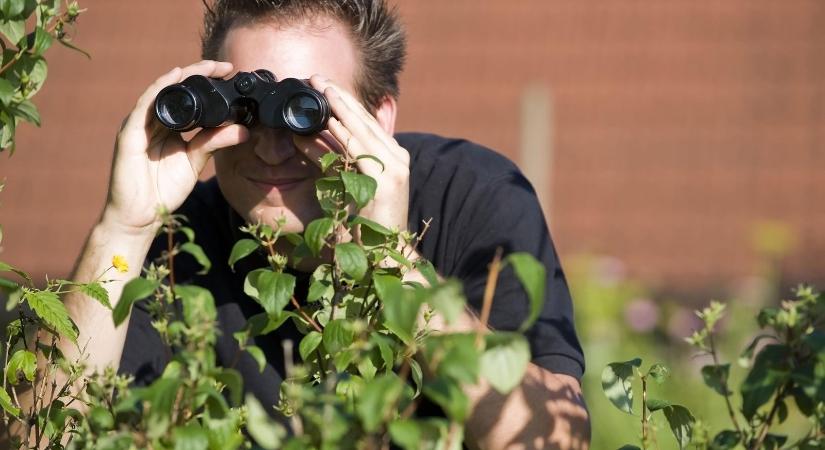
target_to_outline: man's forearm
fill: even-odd
[[[141,275],[142,265],[155,234],[153,229],[126,229],[103,222],[93,227],[74,271],[73,280],[80,282],[89,282],[100,279],[109,296],[112,307],[116,306],[126,282]],[[64,301],[71,318],[79,328],[78,347],[85,350],[90,369],[101,369],[108,365],[118,366],[122,352],[128,326],[128,319],[118,327],[114,326],[111,311],[96,301],[78,292],[67,295]],[[113,269],[107,271],[112,265],[112,259],[116,254],[126,259],[129,269],[123,273]],[[72,343],[64,341],[60,343],[65,356],[76,358],[80,356]]]
[[[520,384],[507,395],[500,394],[481,378],[477,385],[465,386],[464,390],[470,401],[472,413],[465,425],[467,442],[471,448],[484,449],[528,449],[535,448],[558,449],[588,449],[590,441],[590,426],[589,417],[578,380],[571,376],[553,373],[530,362]],[[449,325],[440,316],[434,316],[429,323],[430,329],[443,332],[464,332],[477,330],[481,325],[479,320],[470,310],[465,310],[458,319]],[[426,283],[423,276],[414,270],[405,274],[404,280]]]

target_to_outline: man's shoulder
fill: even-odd
[[[445,137],[433,134],[407,132],[396,134],[396,141],[409,152],[411,160],[410,165],[412,174],[424,172],[442,171],[464,173],[471,173],[478,177],[489,180],[501,175],[510,174],[520,171],[516,165],[505,156],[485,146],[465,139]]]

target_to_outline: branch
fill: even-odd
[[[503,251],[501,247],[497,247],[494,258],[490,265],[487,281],[485,288],[481,313],[476,332],[476,346],[479,347],[484,333],[487,329],[491,308],[501,264],[502,253]]]

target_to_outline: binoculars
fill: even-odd
[[[249,126],[259,123],[270,128],[285,128],[297,134],[306,135],[316,133],[324,129],[330,116],[330,107],[325,97],[303,80],[288,78],[280,81],[269,71],[261,69],[253,72],[240,72],[228,80],[195,75],[189,77],[179,83],[168,86],[159,92],[155,100],[155,114],[160,123],[174,131],[183,132],[198,128],[212,128],[237,123]]]

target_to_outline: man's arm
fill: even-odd
[[[216,77],[227,76],[233,69],[231,64],[212,61],[202,61],[182,69],[176,68],[156,80],[139,98],[134,109],[123,123],[117,137],[107,200],[101,217],[91,231],[71,276],[74,281],[85,283],[100,279],[112,281],[103,284],[114,307],[127,281],[139,276],[150,245],[161,224],[160,205],[171,211],[178,208],[193,189],[213,150],[243,142],[248,136],[247,130],[239,125],[201,131],[188,142],[159,125],[151,112],[155,97],[162,88],[195,74]],[[70,361],[85,357],[89,374],[110,365],[117,368],[124,346],[128,321],[118,327],[114,326],[111,311],[81,293],[66,294],[64,302],[79,331],[77,345],[65,338],[58,342],[59,349]],[[51,377],[45,369],[47,362],[38,353],[39,383],[65,383],[67,375],[59,371]],[[123,256],[130,266],[126,273],[108,270],[115,255]],[[28,410],[34,403],[33,392],[20,394],[21,409]],[[10,431],[25,440],[25,430],[19,427]],[[83,404],[75,404],[77,409],[83,409]],[[0,448],[9,444],[0,441]]]
[[[479,384],[465,387],[464,392],[469,397],[472,413],[465,425],[467,444],[474,449],[570,449],[583,450],[589,448],[591,434],[589,416],[578,380],[570,375],[556,374],[533,363],[529,363],[521,383],[506,395],[501,394],[490,386],[486,380],[479,378]],[[464,332],[478,330],[480,323],[479,318],[468,309],[450,326],[438,315],[430,319],[429,325],[433,330],[445,332]],[[411,271],[405,274],[404,280],[418,282],[426,285],[426,279],[418,271]],[[414,260],[420,258],[416,251],[410,256]]]
[[[467,389],[474,412],[466,425],[468,442],[473,447],[486,449],[531,448],[587,449],[589,445],[590,437],[589,421],[578,381],[572,376],[556,374],[530,363],[521,384],[508,395],[500,395],[484,381]],[[315,88],[324,92],[330,102],[334,116],[329,125],[330,131],[339,144],[339,150],[353,157],[368,155],[376,157],[384,163],[383,169],[368,159],[360,159],[357,164],[360,171],[376,179],[378,187],[374,200],[359,213],[390,228],[405,229],[407,222],[409,174],[409,156],[392,137],[395,109],[394,103],[388,98],[374,113],[369,113],[353,96],[322,76],[316,75],[310,79]],[[475,330],[478,322],[468,310],[449,331]],[[423,277],[416,272],[410,272],[405,279],[424,282]],[[320,155],[308,155],[310,160],[317,161]],[[435,325],[436,329],[447,330],[441,325]]]

